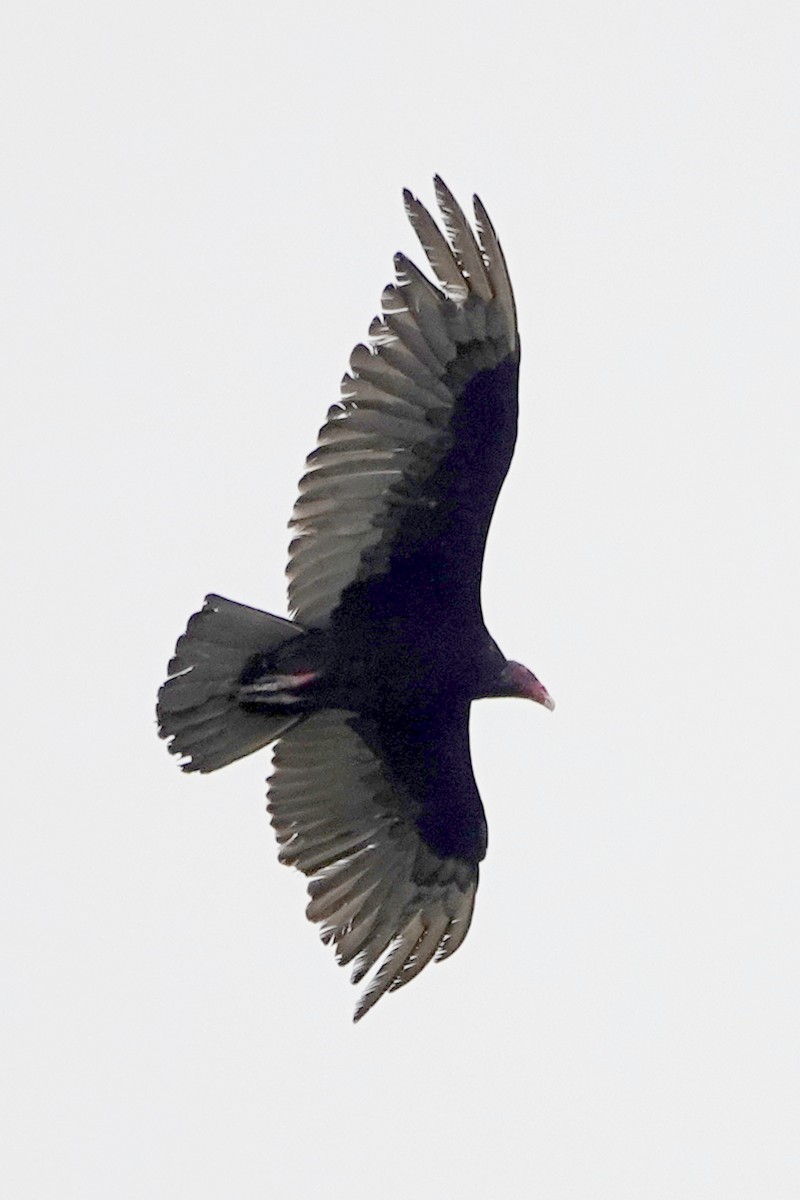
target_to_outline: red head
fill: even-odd
[[[531,699],[552,711],[556,705],[544,686],[530,670],[518,662],[508,661],[500,674],[500,688],[491,694],[498,696],[510,696]]]

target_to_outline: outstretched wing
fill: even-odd
[[[282,737],[275,750],[268,807],[281,849],[279,859],[310,876],[308,918],[322,924],[322,941],[333,943],[340,964],[354,962],[353,983],[359,982],[378,967],[357,1007],[354,1020],[360,1019],[388,990],[395,990],[414,978],[430,961],[447,957],[461,945],[470,925],[478,879],[478,863],[486,851],[486,825],[469,758],[467,706],[456,714],[389,729],[343,710],[329,710],[313,715]]]
[[[519,346],[512,290],[500,245],[480,200],[474,198],[477,237],[445,184],[437,176],[435,189],[447,236],[443,235],[424,206],[406,191],[405,208],[441,287],[436,287],[402,254],[395,255],[396,283],[384,289],[381,314],[370,326],[370,344],[355,347],[339,404],[332,406],[307,465],[291,522],[295,530],[288,568],[290,610],[307,626],[327,626],[351,586],[382,580],[381,607],[423,606],[414,593],[435,584],[450,610],[480,617],[480,580],[485,540],[495,503],[512,455],[516,435]],[[425,607],[435,606],[437,595],[425,594]],[[363,587],[356,602],[364,603]]]

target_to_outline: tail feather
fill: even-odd
[[[215,595],[208,595],[203,609],[191,617],[168,666],[169,678],[158,692],[157,713],[160,737],[170,740],[168,751],[186,758],[182,770],[208,773],[264,747],[303,718],[282,714],[272,717],[242,710],[237,697],[238,681],[248,660],[256,653],[267,652],[303,632],[301,625]]]

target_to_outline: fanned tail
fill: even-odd
[[[156,708],[160,737],[170,739],[169,752],[187,758],[181,765],[184,771],[210,772],[264,747],[303,718],[296,715],[269,715],[245,711],[239,703],[238,684],[244,667],[255,653],[269,652],[305,631],[301,625],[213,594],[206,597],[203,609],[190,618],[186,631],[177,642],[175,654],[168,667],[169,678],[160,689]]]

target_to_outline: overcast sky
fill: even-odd
[[[5,770],[1,876],[4,1193],[15,1200],[173,1200],[539,1196],[554,1200],[782,1200],[800,1196],[800,826],[798,673],[800,18],[792,3],[627,2],[198,3],[6,4],[1,22],[3,414]],[[483,600],[491,630],[506,654],[530,664],[558,701],[556,713],[509,701],[482,702],[472,713],[473,758],[491,829],[473,928],[461,951],[351,1026],[356,993],[304,917],[304,879],[279,865],[264,805],[267,751],[209,777],[183,777],[155,735],[154,698],[176,637],[209,590],[284,613],[286,528],[298,477],[354,344],[364,338],[398,248],[421,258],[401,205],[403,184],[431,203],[437,170],[465,205],[478,190],[504,242],[518,303],[523,351],[520,442],[490,535]]]

